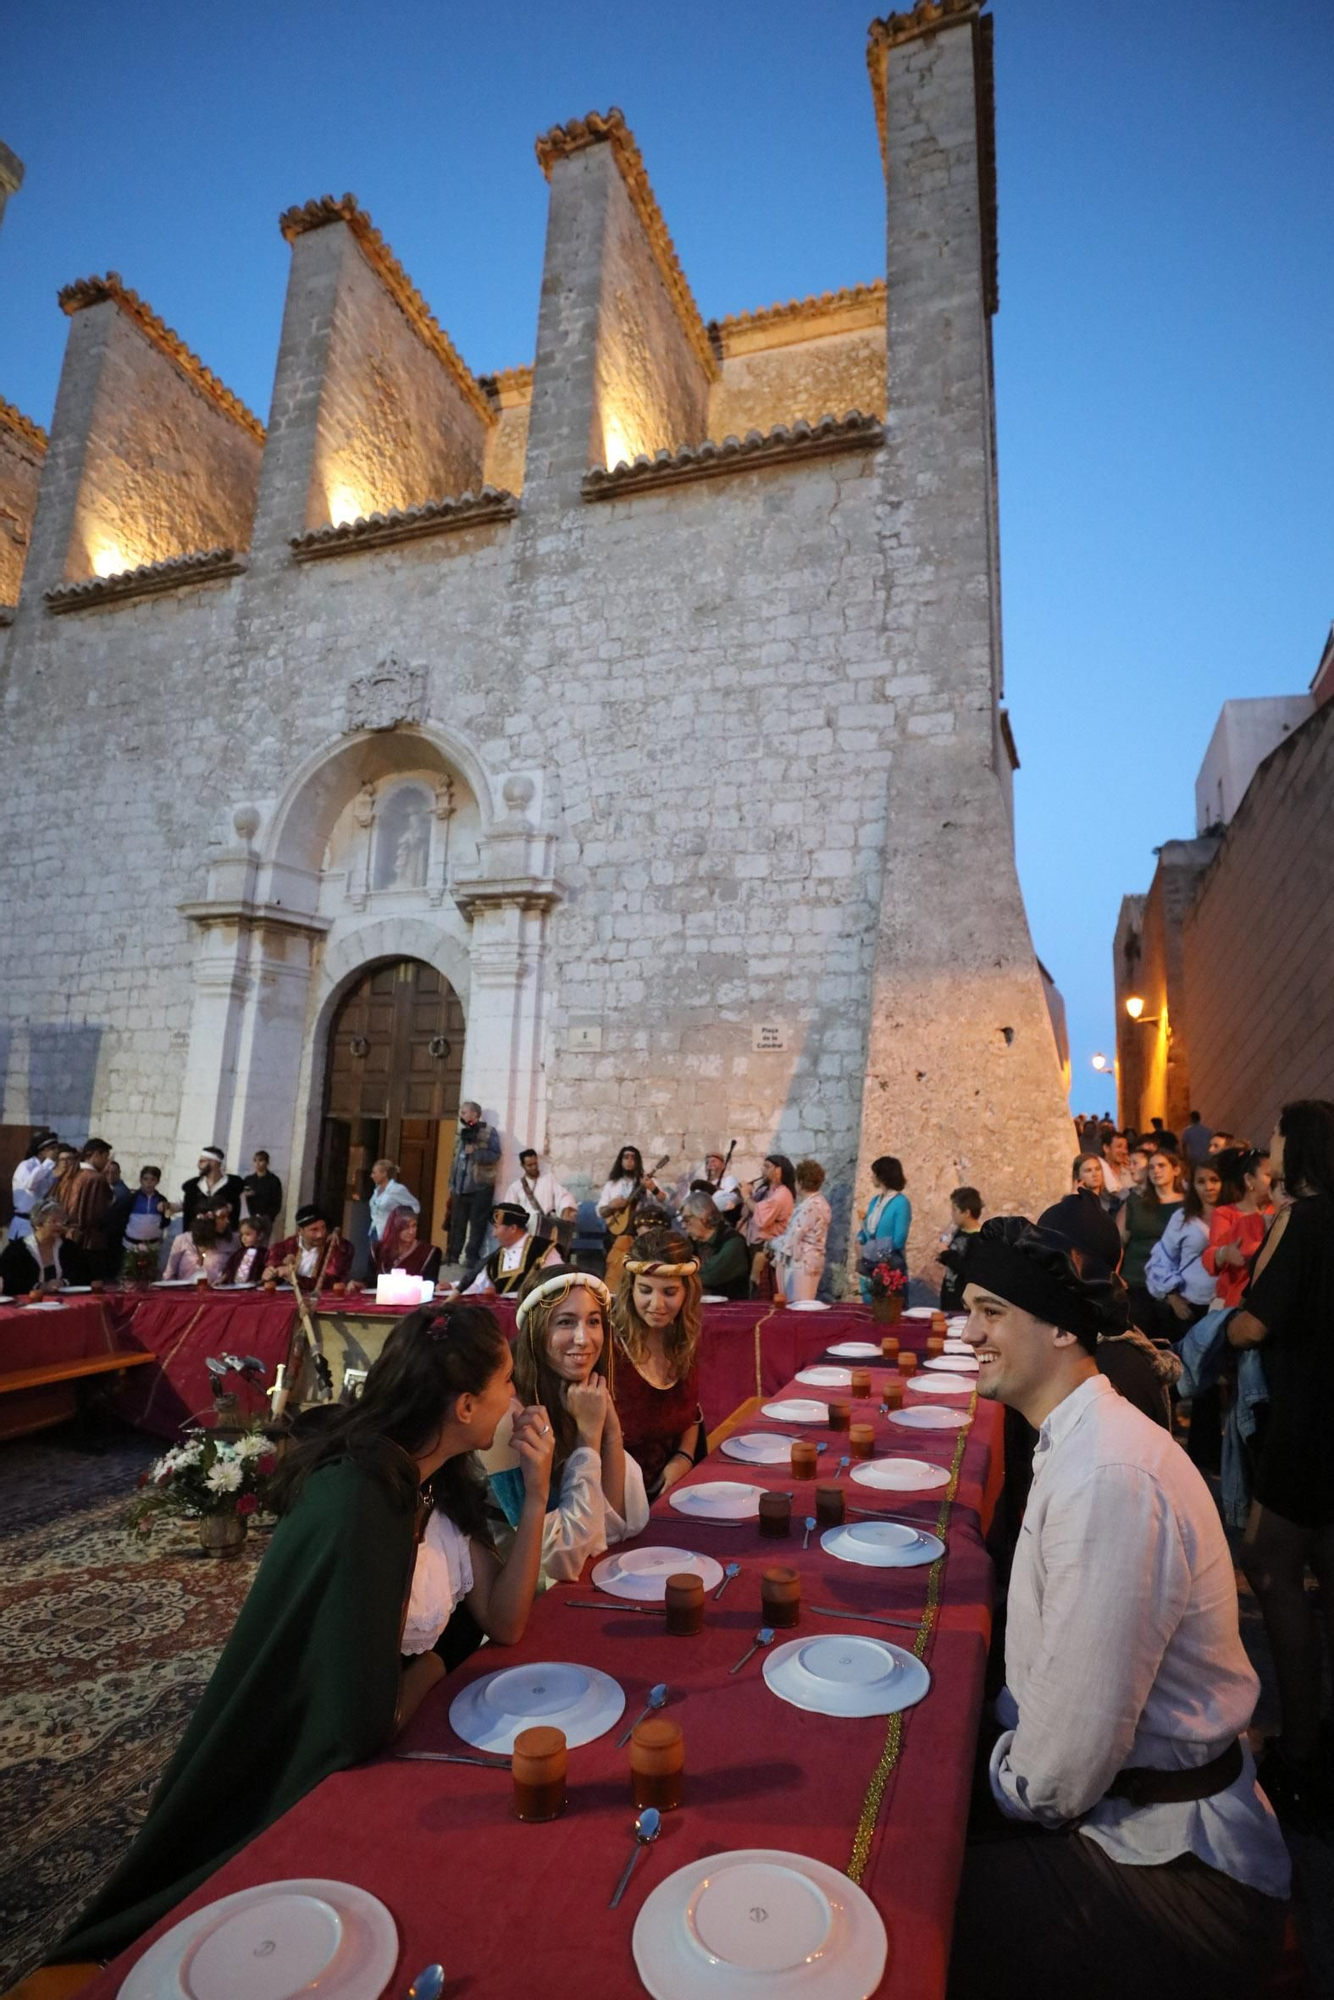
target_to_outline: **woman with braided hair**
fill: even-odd
[[[568,1265],[536,1269],[525,1279],[518,1303],[514,1386],[521,1403],[548,1411],[553,1429],[554,1448],[542,1546],[540,1585],[577,1578],[589,1558],[643,1530],[649,1516],[642,1469],[626,1451],[619,1417],[607,1383],[612,1297],[603,1280]],[[511,1445],[511,1419],[503,1418],[491,1449],[480,1456],[490,1482],[491,1498],[505,1518],[496,1538],[502,1553],[520,1524],[526,1489],[522,1467]]]
[[[125,1946],[328,1775],[380,1753],[447,1669],[438,1646],[453,1611],[463,1604],[494,1643],[513,1644],[522,1637],[536,1589],[552,1457],[552,1427],[543,1409],[514,1410],[512,1353],[496,1319],[484,1306],[419,1309],[394,1329],[368,1373],[362,1396],[290,1446],[270,1492],[281,1519],[230,1638],[152,1801],[147,1819],[120,1867],[56,1954],[60,1959],[105,1957]],[[489,1540],[485,1484],[471,1462],[509,1414],[525,1494],[507,1562],[502,1564]]]
[[[612,1308],[614,1338],[611,1348],[610,1382],[628,1453],[638,1462],[650,1500],[659,1497],[689,1471],[707,1450],[698,1387],[697,1347],[700,1332],[702,1291],[694,1245],[680,1231],[656,1227],[633,1238]]]

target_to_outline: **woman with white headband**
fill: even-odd
[[[694,1244],[677,1230],[655,1227],[635,1237],[625,1262],[612,1311],[615,1334],[609,1377],[625,1439],[625,1449],[640,1465],[649,1498],[654,1500],[685,1476],[706,1450],[698,1380],[697,1350],[700,1331],[702,1290]]]
[[[605,1375],[610,1332],[611,1293],[601,1279],[567,1266],[534,1269],[524,1281],[517,1310],[518,1333],[514,1349],[514,1389],[523,1406],[541,1406],[549,1415],[555,1437],[551,1481],[543,1538],[539,1587],[578,1577],[589,1557],[641,1531],[648,1521],[648,1501],[640,1468],[626,1452],[620,1423]],[[524,1501],[523,1473],[510,1444],[510,1421],[504,1419],[491,1449],[481,1456],[495,1501],[512,1535],[518,1525]],[[504,1551],[507,1530],[497,1529],[497,1544]]]

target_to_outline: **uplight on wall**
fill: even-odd
[[[327,488],[327,498],[331,525],[340,526],[351,523],[365,516],[367,508],[362,496],[349,485],[338,483]]]
[[[104,578],[123,573],[132,566],[120,546],[109,539],[101,539],[93,544],[90,557],[92,569],[96,576]]]
[[[605,418],[603,425],[603,463],[609,471],[622,462],[630,462],[634,455],[629,439],[614,418]]]

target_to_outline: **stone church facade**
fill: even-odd
[[[424,967],[453,1027],[434,1031],[427,1002],[409,1051],[442,1180],[458,1094],[479,1099],[509,1149],[538,1142],[573,1184],[597,1183],[623,1140],[684,1166],[735,1135],[747,1171],[769,1147],[822,1159],[843,1221],[882,1151],[904,1158],[923,1262],[952,1184],[975,1182],[993,1209],[1029,1207],[1064,1188],[1072,1142],[1060,1071],[1015,871],[1002,689],[990,317],[996,306],[990,24],[968,0],[929,0],[872,26],[868,59],[888,185],[886,280],[706,324],[677,258],[633,137],[617,111],[552,129],[536,145],[551,200],[533,366],[475,378],[356,201],[324,198],[282,215],[292,264],[268,421],[263,426],[116,275],[67,287],[68,342],[50,440],[14,411],[0,411],[4,728],[4,1121],[110,1132],[128,1172],[150,1157],[178,1181],[207,1142],[237,1160],[266,1145],[294,1191],[331,1188],[328,1080],[374,1060],[374,1025],[340,1042],[347,1003],[379,968]]]

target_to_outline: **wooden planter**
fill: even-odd
[[[870,1302],[873,1321],[884,1324],[894,1324],[901,1318],[903,1307],[903,1293],[887,1293],[879,1296],[873,1294]]]
[[[207,1554],[223,1557],[231,1557],[238,1554],[247,1535],[247,1517],[231,1513],[202,1516],[199,1522],[199,1537],[201,1546]]]

